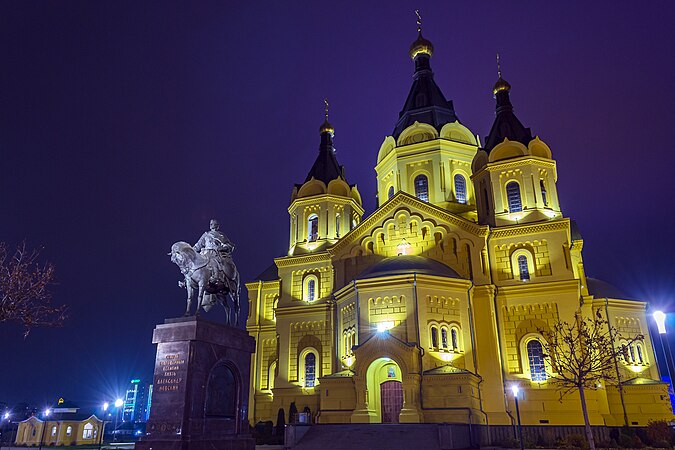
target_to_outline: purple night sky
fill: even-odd
[[[52,2],[6,1],[0,3],[0,211],[0,239],[12,247],[25,239],[30,247],[43,247],[43,258],[56,264],[58,284],[52,288],[55,302],[70,305],[70,319],[61,329],[34,329],[25,340],[19,326],[1,324],[0,401],[46,405],[62,395],[83,405],[96,404],[120,394],[132,377],[151,377],[155,350],[150,341],[153,325],[184,311],[184,292],[176,286],[181,274],[166,255],[174,241],[196,241],[214,216],[237,247],[234,255],[243,280],[250,281],[288,248],[288,204],[293,184],[303,181],[317,153],[324,97],[329,97],[338,161],[345,166],[348,182],[358,184],[368,215],[375,209],[375,161],[382,139],[392,131],[411,84],[413,68],[407,49],[416,36],[414,9],[422,11],[424,34],[436,47],[431,63],[442,91],[453,101],[461,122],[484,139],[494,118],[495,52],[501,53],[503,76],[512,85],[511,98],[519,119],[550,146],[558,165],[558,190],[564,215],[577,220],[585,241],[584,256],[588,275],[609,281],[628,293],[675,312],[673,269],[675,212],[672,205],[675,113],[674,2],[439,2],[381,2],[99,2]]]

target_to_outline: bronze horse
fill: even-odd
[[[235,266],[232,278],[228,278],[223,271],[219,269],[219,264],[213,258],[205,256],[195,251],[191,245],[183,241],[172,244],[170,258],[180,269],[184,276],[184,281],[179,281],[179,286],[187,289],[187,304],[185,316],[190,316],[195,292],[197,292],[197,305],[194,315],[198,315],[200,306],[206,312],[217,303],[221,303],[226,313],[226,323],[232,326],[237,326],[240,309],[239,292],[239,274]],[[228,295],[233,303],[230,307],[227,300]]]

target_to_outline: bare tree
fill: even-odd
[[[0,242],[0,322],[14,322],[24,326],[26,337],[32,327],[41,326],[61,326],[66,317],[66,306],[55,306],[51,304],[51,296],[48,288],[54,281],[54,267],[51,263],[40,264],[38,250],[28,250],[24,241],[11,256],[5,244]]]
[[[539,330],[546,340],[543,344],[546,356],[550,358],[553,373],[549,374],[550,378],[559,385],[561,398],[578,389],[583,414],[587,439],[591,450],[596,448],[589,420],[586,399],[586,389],[596,390],[602,382],[619,384],[620,376],[616,363],[618,358],[627,358],[627,348],[636,341],[644,339],[641,334],[630,337],[620,336],[598,309],[593,316],[584,318],[579,311],[571,324],[560,320],[549,330]],[[625,345],[618,345],[618,339],[624,340]]]

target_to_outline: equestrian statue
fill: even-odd
[[[236,327],[240,310],[239,291],[240,280],[238,272],[231,255],[234,249],[234,244],[219,229],[219,222],[213,218],[210,222],[210,230],[204,233],[194,246],[182,241],[172,245],[170,255],[172,260],[180,269],[185,279],[179,282],[179,286],[187,290],[187,304],[185,316],[190,316],[195,292],[197,293],[197,305],[194,315],[198,315],[200,306],[206,313],[217,303],[221,304],[225,310],[227,324]],[[228,296],[232,304],[228,304]]]

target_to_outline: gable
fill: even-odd
[[[329,250],[336,274],[334,288],[338,289],[351,281],[357,275],[382,259],[402,254],[426,257],[440,262],[450,267],[464,278],[472,278],[475,262],[475,255],[483,249],[488,228],[474,223],[402,192],[398,193],[367,218]]]

